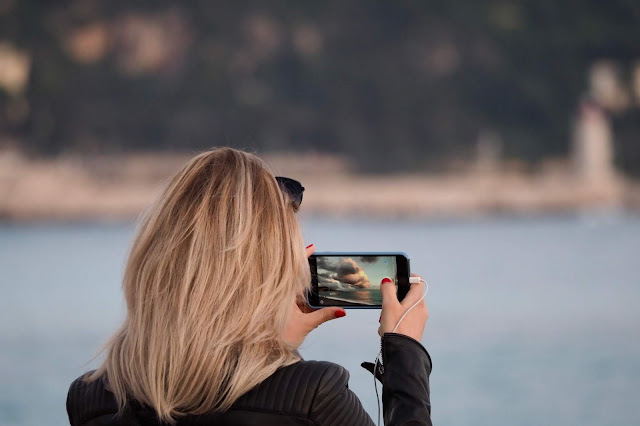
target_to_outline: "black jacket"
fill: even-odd
[[[179,418],[177,422],[178,426],[231,425],[373,425],[372,419],[365,412],[358,398],[348,387],[349,374],[343,367],[329,362],[302,361],[280,369],[263,382],[237,400],[229,411],[196,416],[192,415]],[[415,425],[430,425],[429,375],[431,371],[431,358],[420,342],[400,334],[386,333],[382,339],[383,367],[378,370],[377,376],[383,383],[383,404],[384,422],[388,425],[410,424]],[[67,398],[67,409],[71,426],[102,426],[111,425],[154,426],[160,424],[152,410],[133,401],[129,403],[120,417],[116,417],[117,407],[113,394],[107,390],[102,379],[91,382],[85,382],[82,376],[72,383]],[[374,370],[369,362],[365,369]]]

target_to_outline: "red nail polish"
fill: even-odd
[[[311,244],[307,246],[306,249],[307,249],[313,246],[315,244]]]
[[[344,317],[346,314],[347,313],[343,310],[339,310],[335,312],[335,317],[338,318]]]
[[[382,314],[380,314],[379,320],[379,324],[381,322],[381,318]]]
[[[388,278],[384,278],[381,283],[381,285],[387,283],[391,283],[392,281],[392,280]]]

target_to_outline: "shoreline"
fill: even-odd
[[[349,223],[356,223],[400,221],[410,224],[416,224],[461,225],[471,223],[493,222],[497,220],[505,222],[514,222],[534,220],[547,221],[581,220],[589,224],[596,224],[614,222],[619,218],[640,219],[640,209],[594,209],[554,211],[524,212],[518,212],[502,211],[467,214],[453,213],[437,215],[403,216],[360,215],[353,214],[338,216],[300,211],[298,215],[302,221],[335,221]],[[108,227],[137,226],[139,217],[130,216],[111,218],[101,217],[89,217],[77,218],[72,216],[65,218],[53,218],[49,217],[8,219],[0,216],[0,227],[4,228],[41,227],[66,227],[75,228],[85,226],[89,228],[98,227]]]
[[[349,165],[344,159],[318,154],[296,155],[262,156],[275,173],[299,179],[306,188],[302,214],[313,217],[362,217],[384,219],[442,219],[500,215],[519,216],[555,215],[610,212],[640,212],[640,183],[621,176],[614,176],[594,182],[578,179],[566,169],[533,173],[503,170],[485,171],[469,170],[435,175],[429,174],[362,175],[349,173]],[[0,223],[132,222],[156,200],[167,181],[194,154],[133,154],[122,156],[85,158],[74,156],[45,160],[28,160],[16,153],[0,151]]]

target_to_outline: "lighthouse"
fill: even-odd
[[[580,103],[574,125],[572,157],[575,174],[582,184],[591,187],[599,187],[611,185],[615,181],[616,175],[614,160],[613,138],[610,120],[605,110],[594,99],[585,99]]]

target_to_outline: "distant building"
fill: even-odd
[[[616,175],[614,160],[613,137],[610,122],[606,112],[597,102],[591,99],[585,99],[580,104],[574,125],[572,159],[577,177],[585,184],[592,186],[604,186],[609,185],[615,181]]]
[[[499,171],[502,163],[502,157],[503,145],[499,134],[493,131],[487,130],[482,130],[479,135],[476,146],[476,170],[481,173],[485,174],[495,173]]]

